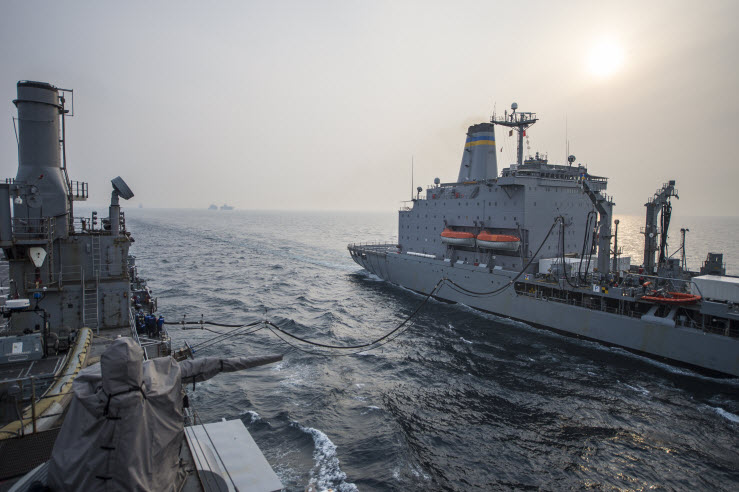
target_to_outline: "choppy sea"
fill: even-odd
[[[430,301],[400,338],[378,349],[350,356],[323,356],[301,352],[264,330],[215,344],[195,354],[231,356],[283,353],[283,362],[239,373],[222,375],[197,386],[190,400],[204,422],[240,417],[289,491],[302,491],[311,484],[319,490],[360,491],[410,490],[597,489],[739,490],[739,381],[707,376],[595,343],[573,339],[466,308]],[[158,299],[160,312],[170,321],[203,319],[235,324],[267,318],[297,335],[330,344],[356,344],[382,336],[415,310],[423,298],[363,272],[348,256],[346,243],[373,240],[391,241],[397,233],[396,214],[128,209],[126,221],[136,240],[131,251]],[[688,226],[688,263],[696,270],[708,251],[724,252],[729,273],[739,274],[739,218],[680,218],[673,216],[673,230]],[[619,242],[636,264],[641,261],[641,217],[620,217]],[[174,344],[206,342],[214,333],[171,327]],[[679,245],[673,238],[670,252]]]

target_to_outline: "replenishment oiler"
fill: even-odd
[[[231,358],[207,357],[194,359],[191,347],[173,351],[163,318],[154,318],[157,304],[128,251],[133,239],[118,201],[133,198],[133,193],[121,177],[115,177],[107,217],[75,215],[74,203],[88,198],[88,183],[69,179],[66,155],[66,119],[73,115],[73,92],[43,82],[21,81],[17,83],[17,115],[18,175],[0,184],[0,245],[7,261],[0,300],[0,429],[0,490],[60,490],[237,490],[276,491],[283,487],[240,419],[204,424],[188,401],[184,388],[224,372],[236,371],[281,360],[282,355]]]
[[[439,179],[425,190],[418,186],[415,200],[400,210],[397,244],[351,244],[347,247],[353,259],[366,270],[387,281],[440,300],[464,304],[477,309],[555,331],[629,349],[634,352],[730,376],[739,376],[739,278],[724,275],[723,254],[709,253],[700,273],[686,270],[683,232],[682,259],[670,258],[666,251],[672,197],[677,197],[675,180],[666,182],[646,203],[643,264],[631,266],[631,258],[621,256],[618,244],[618,220],[613,220],[614,201],[606,194],[607,178],[593,175],[571,155],[566,165],[553,165],[539,153],[524,159],[523,147],[527,129],[539,120],[535,113],[519,111],[515,102],[503,117],[469,127],[457,182],[441,183]],[[518,135],[517,162],[498,173],[495,133],[496,125]]]

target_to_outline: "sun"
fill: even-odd
[[[588,61],[588,68],[591,74],[597,77],[602,78],[608,77],[614,74],[620,70],[624,62],[624,52],[622,46],[615,40],[610,39],[608,40],[603,40],[593,45],[590,51]]]

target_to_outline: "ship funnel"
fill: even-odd
[[[16,182],[20,187],[19,194],[24,196],[15,202],[15,215],[21,217],[59,217],[69,213],[66,183],[60,161],[60,115],[63,110],[59,97],[59,89],[47,83],[28,81],[19,81],[17,85],[17,99],[13,101],[17,108],[19,161]]]
[[[496,178],[498,174],[494,130],[494,125],[491,123],[480,123],[469,127],[459,173],[458,182],[483,180]]]

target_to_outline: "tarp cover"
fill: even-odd
[[[100,362],[81,371],[73,384],[73,399],[49,460],[49,486],[54,490],[175,490],[182,478],[179,466],[179,454],[184,435],[183,410],[183,385],[192,381],[203,381],[221,372],[231,372],[281,360],[281,356],[222,358],[209,357],[179,362],[169,357],[164,357],[143,361],[143,349],[129,338],[119,338],[103,354]]]

